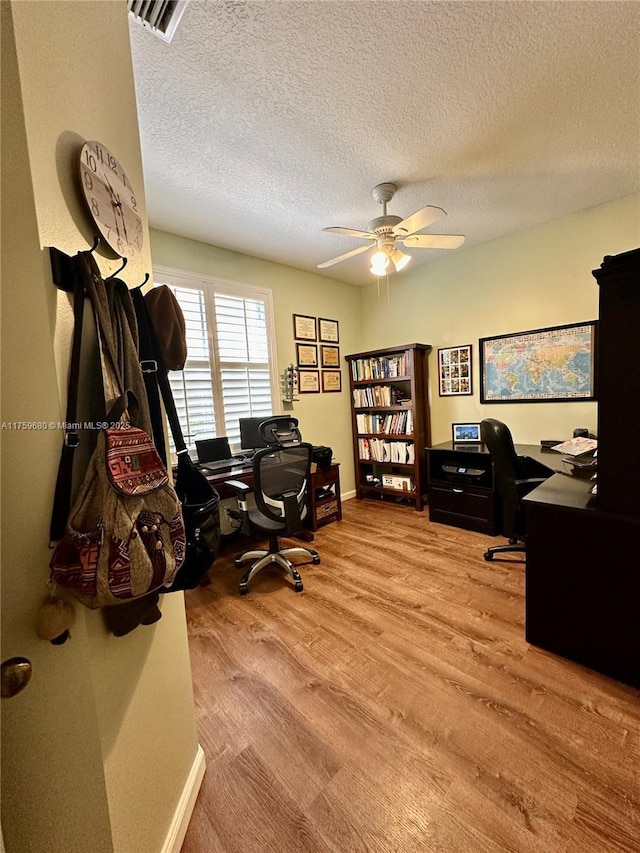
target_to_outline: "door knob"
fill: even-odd
[[[23,657],[13,657],[3,662],[0,666],[0,675],[1,697],[6,698],[12,697],[18,694],[26,687],[30,680],[32,672],[32,666],[30,661]]]

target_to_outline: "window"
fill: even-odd
[[[277,397],[278,381],[276,370],[275,341],[271,291],[237,283],[159,268],[154,269],[155,284],[167,284],[175,294],[185,316],[188,355],[184,370],[169,372],[169,378],[187,447],[191,450],[195,448],[195,440],[226,435],[233,450],[240,447],[239,418],[272,415]]]

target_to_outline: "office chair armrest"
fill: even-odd
[[[237,480],[224,481],[224,485],[228,486],[233,489],[238,493],[238,496],[245,496],[253,491],[252,487],[241,481]]]

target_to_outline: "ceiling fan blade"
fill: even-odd
[[[328,227],[321,229],[324,231],[341,234],[346,236],[350,236],[367,239],[374,240],[376,239],[376,235],[372,232],[361,231],[343,227]]]
[[[330,260],[317,265],[317,268],[326,268],[363,252],[368,251],[371,247],[370,245],[366,245],[357,248],[351,251]]]
[[[393,229],[393,234],[400,237],[417,232],[431,224],[446,213],[442,208],[431,206],[426,206],[413,214],[396,225]]]
[[[429,235],[411,235],[399,239],[406,247],[421,248],[452,249],[457,248],[463,244],[465,239],[463,235]]]

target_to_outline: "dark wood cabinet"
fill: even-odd
[[[638,438],[640,427],[640,248],[618,255],[604,258],[601,267],[593,272],[599,286],[599,315],[596,356],[596,391],[598,399],[598,491],[596,505],[602,510],[640,516],[640,442]]]
[[[356,494],[357,498],[399,499],[412,503],[419,512],[423,509],[427,483],[425,447],[430,443],[430,426],[428,396],[428,355],[431,350],[430,345],[416,343],[346,355],[349,367]]]
[[[457,450],[448,442],[427,449],[428,463],[428,494],[429,516],[431,521],[491,534],[496,533],[496,518],[492,479],[491,457],[479,445],[474,453],[472,448],[466,450]]]
[[[494,489],[491,457],[484,445],[470,445],[466,448],[455,445],[450,441],[427,448],[428,464],[428,499],[430,520],[493,535],[501,533],[501,519],[500,504]],[[517,454],[526,460],[529,475],[547,477],[558,463],[558,454],[543,451],[536,445],[516,445]]]
[[[527,521],[526,596],[526,639],[530,643],[594,669],[640,689],[640,571],[638,567],[640,548],[640,518],[599,510],[589,492],[589,482],[556,474],[524,498]]]
[[[310,474],[309,491],[309,505],[308,526],[313,532],[320,527],[331,522],[341,520],[342,516],[339,471],[339,464],[335,463],[323,468],[319,468]]]

